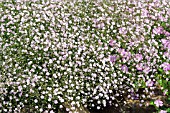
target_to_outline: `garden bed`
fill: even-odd
[[[82,0],[72,2],[68,1],[32,0],[28,1],[10,0],[0,2],[0,112],[15,113],[25,112],[46,113],[70,112],[87,113],[138,113],[155,112],[166,113],[170,112],[170,46],[170,3],[166,0],[148,0],[136,1],[120,0],[108,1],[104,0],[101,2],[98,1]]]

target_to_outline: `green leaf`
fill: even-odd
[[[161,86],[163,85],[163,84],[162,80],[160,80],[158,81]]]
[[[170,104],[170,96],[166,101],[167,104]]]
[[[164,22],[162,22],[161,26],[166,27],[166,23]]]
[[[169,108],[165,111],[170,112],[170,108]]]
[[[163,80],[163,87],[164,89],[167,88],[167,81],[165,80]]]
[[[159,72],[163,73],[163,69],[159,68],[161,69],[158,69]]]
[[[154,101],[152,101],[151,100],[150,105],[154,105]]]
[[[168,85],[170,85],[170,81],[168,81]]]

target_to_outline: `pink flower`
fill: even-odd
[[[142,16],[147,17],[148,15],[148,10],[144,9],[142,9]]]
[[[165,62],[160,66],[163,67],[164,72],[165,71],[169,71],[170,69],[170,64]]]
[[[146,86],[151,87],[153,86],[154,82],[150,80],[149,79],[146,83]]]
[[[163,110],[162,110],[158,113],[167,113],[167,111]]]
[[[170,41],[165,39],[161,39],[162,45],[163,43],[164,48],[166,48],[170,49]]]
[[[96,24],[98,21],[99,20],[95,19],[92,21]]]
[[[162,44],[166,44],[168,41],[169,40],[163,39],[161,39]]]
[[[101,29],[106,25],[103,23],[98,24],[97,25],[96,24],[97,28]]]
[[[153,31],[153,33],[159,35],[163,33],[163,28],[161,27],[157,27],[159,28],[154,28]]]
[[[162,21],[167,22],[168,19],[162,16],[162,15],[158,17],[160,18],[159,19]]]
[[[170,61],[170,54],[168,52],[164,52],[164,57],[165,55],[168,59],[169,58]]]
[[[102,45],[102,43],[99,39],[98,41],[98,44],[101,45]]]
[[[164,31],[165,36],[168,36],[166,37],[170,36],[170,32]]]
[[[116,41],[112,39],[109,41],[109,45],[112,46],[116,43]]]
[[[136,54],[135,57],[135,61],[138,62],[142,60],[143,58],[144,57],[140,54]]]
[[[140,63],[136,65],[137,70],[142,71],[143,69],[143,65],[144,64]]]
[[[116,55],[112,55],[114,56],[110,56],[110,60],[112,63],[116,61],[117,57]]]
[[[161,100],[158,100],[154,101],[154,103],[157,107],[162,106],[163,106],[163,102]]]
[[[145,66],[143,71],[146,75],[147,74],[151,71],[149,66]]]
[[[93,21],[95,25],[96,28],[102,29],[105,25],[102,21],[101,23],[99,19],[94,19]]]
[[[121,52],[122,53],[120,53],[122,57],[125,57],[127,53],[123,48]]]
[[[119,28],[119,33],[124,35],[127,34],[127,31],[125,27],[121,27],[123,28]]]
[[[124,72],[128,72],[128,67],[125,65],[124,64],[121,68],[122,71]]]

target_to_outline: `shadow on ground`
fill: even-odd
[[[152,113],[156,112],[156,108],[155,110],[154,106],[149,106],[145,108],[143,107],[135,106],[128,108],[123,108],[126,110],[123,112],[121,112],[120,108],[116,108],[112,106],[108,107],[107,107],[102,110],[97,110],[89,109],[90,113]]]

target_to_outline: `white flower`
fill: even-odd
[[[58,101],[56,100],[53,101],[55,102],[53,103],[58,104]]]
[[[97,109],[100,109],[100,106],[97,106]]]
[[[33,101],[36,103],[39,101],[36,99]]]
[[[41,112],[43,112],[43,109],[41,108],[38,110]]]
[[[51,104],[48,104],[48,108],[50,109],[52,107]]]
[[[42,95],[39,97],[42,99],[44,99],[44,96]]]

